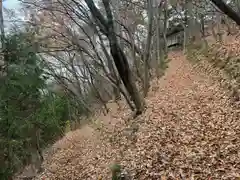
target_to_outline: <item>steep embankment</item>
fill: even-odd
[[[103,120],[103,125],[96,123],[85,127],[81,129],[70,133],[64,138],[53,146],[57,151],[49,156],[44,164],[45,172],[37,179],[94,179],[111,179],[110,165],[114,163],[121,164],[128,173],[134,179],[192,179],[231,179],[240,178],[240,109],[232,104],[228,96],[221,88],[220,84],[216,81],[212,80],[210,76],[197,72],[181,53],[172,53],[170,56],[171,60],[165,76],[158,81],[152,83],[152,89],[147,100],[147,108],[145,113],[137,119],[128,122],[127,119],[129,112],[125,106],[118,110],[113,108],[113,112],[106,117],[99,117],[98,121]]]
[[[206,49],[198,47],[198,48],[193,47],[189,52],[190,60],[194,60],[198,66],[200,71],[204,71],[210,74],[213,79],[220,81],[222,85],[232,98],[235,103],[239,103],[240,97],[240,56],[239,58],[240,52],[240,38],[235,36],[226,36],[223,42],[214,42],[216,41],[211,42],[208,48]]]

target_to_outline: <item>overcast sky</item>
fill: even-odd
[[[5,10],[3,14],[4,18],[4,25],[6,29],[5,30],[7,33],[9,29],[10,28],[12,27],[12,22],[19,23],[21,23],[17,21],[22,21],[23,17],[24,17],[21,12],[20,10],[21,8],[20,2],[17,0],[3,0],[3,7],[7,9],[12,11],[14,13],[13,17],[11,14],[7,13],[5,13]]]
[[[5,0],[3,3],[4,7],[10,9],[14,9],[18,8],[19,4],[18,0]]]

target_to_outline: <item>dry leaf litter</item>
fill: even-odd
[[[147,108],[143,115],[134,120],[128,120],[130,112],[127,107],[122,104],[120,109],[116,108],[110,103],[111,113],[106,116],[99,116],[92,125],[87,125],[80,129],[69,133],[62,139],[53,146],[54,152],[47,157],[43,165],[45,171],[35,179],[56,180],[76,179],[83,180],[111,179],[111,173],[110,166],[115,163],[120,164],[129,173],[130,179],[142,180],[173,179],[240,179],[240,109],[232,104],[228,95],[222,88],[219,82],[214,80],[208,75],[202,72],[198,72],[185,58],[180,52],[174,52],[170,54],[171,61],[164,77],[159,80],[154,80],[148,97],[146,100]]]

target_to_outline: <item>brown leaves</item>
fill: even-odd
[[[235,179],[240,178],[240,156],[239,152],[240,146],[240,126],[239,115],[240,111],[231,105],[228,96],[222,90],[219,83],[212,80],[209,76],[198,72],[185,60],[183,55],[179,53],[171,54],[172,60],[167,71],[165,76],[157,82],[153,81],[153,86],[158,86],[158,89],[150,93],[146,101],[148,107],[144,114],[137,119],[125,124],[125,120],[129,114],[129,110],[122,106],[121,110],[111,110],[114,114],[114,116],[101,117],[104,125],[100,131],[90,127],[75,131],[66,136],[76,145],[72,146],[63,139],[57,144],[60,148],[53,156],[48,158],[45,164],[46,171],[41,175],[51,179],[111,179],[111,174],[110,165],[116,162],[119,164],[128,172],[132,179],[146,180],[153,179],[160,179],[164,180],[177,179],[187,179],[191,180],[198,179]],[[137,131],[129,133],[129,130],[134,129],[136,121],[139,126]],[[55,172],[50,172],[50,169],[55,169]]]
[[[220,43],[213,43],[210,47],[207,53],[206,54],[205,53],[206,57],[202,59],[209,60],[214,68],[210,68],[213,70],[218,71],[218,75],[217,76],[221,78],[221,82],[230,92],[228,93],[232,96],[232,100],[236,102],[240,100],[240,61],[239,57],[240,53],[240,48],[239,37],[229,36],[224,39],[224,42]],[[215,74],[217,74],[216,71]]]

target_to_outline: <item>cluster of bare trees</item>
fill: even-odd
[[[36,33],[36,48],[46,65],[46,73],[54,79],[58,86],[54,85],[55,90],[63,89],[75,96],[81,101],[85,101],[89,93],[93,93],[96,99],[98,99],[103,106],[110,99],[118,100],[122,96],[126,99],[131,109],[136,111],[136,114],[140,114],[144,108],[144,101],[143,96],[148,93],[150,77],[153,75],[150,70],[154,67],[159,75],[160,63],[159,57],[165,58],[160,53],[164,43],[159,40],[157,46],[153,46],[153,37],[160,37],[159,33],[165,29],[161,27],[160,18],[164,2],[150,0],[146,2],[137,1],[133,3],[132,2],[116,0],[112,1],[106,0],[98,3],[91,1],[85,1],[85,3],[73,0],[69,1],[38,1],[24,1],[29,19],[31,30]],[[158,51],[155,57],[151,55],[154,50]],[[138,87],[143,87],[143,95]],[[155,62],[156,66],[151,63]],[[157,24],[160,27],[156,28]],[[165,25],[167,28],[167,21]]]
[[[239,25],[240,23],[240,18],[236,10],[222,0],[200,1],[152,0],[142,1],[138,0],[134,1],[124,0],[105,0],[99,1],[87,0],[83,1],[73,0],[24,0],[22,1],[29,18],[29,26],[31,31],[35,32],[36,44],[36,49],[46,65],[46,74],[54,81],[53,91],[63,91],[69,94],[86,105],[86,109],[92,110],[89,101],[97,101],[106,108],[106,102],[112,99],[118,100],[119,98],[124,97],[132,110],[139,114],[144,110],[144,98],[147,94],[150,86],[150,80],[154,77],[160,77],[163,66],[167,57],[169,41],[168,40],[171,36],[181,32],[180,38],[185,50],[186,45],[197,40],[201,40],[205,35],[206,28],[211,23],[216,25],[214,17],[221,13],[221,19],[217,22],[221,24],[222,20],[226,18],[224,14],[228,16]],[[234,1],[233,4],[239,3]]]
[[[227,1],[219,0],[145,0],[60,0],[21,0],[21,4],[24,8],[27,21],[22,27],[26,31],[13,34],[12,39],[7,39],[10,37],[4,25],[4,21],[2,1],[0,1],[0,39],[1,43],[0,62],[1,97],[1,120],[7,124],[2,123],[2,139],[9,151],[7,155],[8,161],[3,165],[9,169],[17,169],[14,164],[16,155],[19,155],[21,163],[27,161],[28,155],[21,157],[22,153],[27,149],[38,153],[42,162],[43,158],[41,154],[40,139],[44,137],[46,141],[50,141],[47,137],[54,133],[62,134],[61,130],[69,119],[79,120],[80,116],[86,116],[98,109],[108,110],[107,103],[110,99],[117,101],[123,97],[131,109],[137,115],[141,114],[144,110],[145,105],[144,98],[149,92],[151,79],[162,76],[170,47],[180,44],[184,51],[195,42],[203,42],[207,44],[206,36],[209,32],[215,37],[217,41],[221,41],[222,27],[227,27],[228,34],[233,33],[233,29],[237,29],[235,25],[240,25],[240,0]],[[9,135],[10,130],[14,133],[13,126],[19,134]],[[12,153],[13,149],[21,149],[21,153]],[[17,137],[20,143],[10,143]],[[14,81],[18,75],[22,77],[18,82]],[[33,146],[32,146],[25,142],[30,138]],[[32,55],[34,53],[34,63],[30,63]],[[2,150],[2,157],[5,157],[5,150]],[[48,89],[44,89],[47,81]],[[15,115],[9,117],[9,112]],[[28,66],[32,71],[27,72]],[[8,91],[11,86],[13,92]],[[60,123],[56,126],[56,119]],[[42,100],[45,92],[45,101]],[[25,80],[31,82],[25,84]],[[21,96],[22,100],[16,99]],[[21,36],[23,41],[19,41]],[[21,120],[17,119],[21,116]]]

